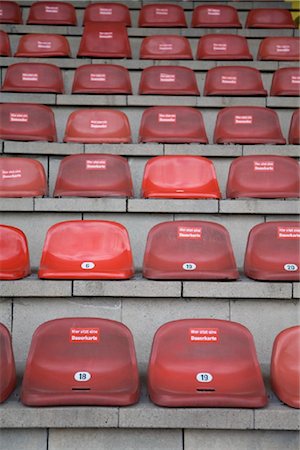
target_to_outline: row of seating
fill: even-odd
[[[21,401],[26,406],[73,405],[97,405],[126,406],[138,402],[140,395],[140,382],[134,343],[132,333],[123,323],[99,318],[58,318],[41,324],[34,333],[28,355],[21,391]],[[154,335],[147,376],[149,398],[157,405],[168,407],[215,407],[260,408],[267,404],[267,396],[252,334],[240,323],[215,319],[183,319],[162,324]],[[300,408],[299,382],[300,376],[300,326],[294,326],[280,332],[275,339],[272,352],[270,376],[272,388],[281,401],[294,408]],[[16,371],[10,333],[6,327],[0,323],[0,341],[1,345],[0,362],[2,376],[0,380],[0,402],[5,401],[16,386]]]
[[[118,155],[100,154],[76,154],[64,158],[60,164],[53,195],[55,197],[133,197],[133,188],[129,165],[126,159]],[[142,198],[194,199],[211,198],[220,199],[221,195],[213,163],[209,159],[199,156],[176,155],[178,156],[160,156],[154,157],[147,161],[144,171],[141,194]],[[268,155],[239,156],[231,164],[228,176],[226,194],[227,198],[297,198],[300,194],[300,182],[298,162],[292,158],[284,156]],[[39,161],[30,158],[14,157],[1,157],[0,162],[0,197],[12,198],[21,197],[34,197],[47,195],[47,182],[44,167]]]

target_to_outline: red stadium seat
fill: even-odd
[[[227,198],[253,197],[260,198],[280,198],[299,197],[300,189],[299,166],[297,161],[292,158],[284,156],[266,155],[253,155],[249,156],[242,156],[235,159],[231,164],[228,177],[227,186]]]
[[[176,407],[212,407],[259,408],[265,406],[267,402],[267,397],[259,364],[256,353],[253,337],[248,329],[239,323],[214,319],[184,319],[166,323],[159,328],[154,336],[148,369],[148,389],[151,400],[159,406]]]
[[[212,198],[219,199],[221,196],[219,188],[213,163],[209,159],[198,156],[191,156],[180,155],[176,156],[159,156],[152,158],[147,162],[145,167],[142,185],[142,196],[145,198]]]
[[[241,24],[238,15],[237,10],[233,7],[226,5],[213,4],[211,5],[201,5],[196,7],[193,12],[192,21],[192,27],[212,28],[216,27],[221,28],[241,28]]]
[[[11,92],[40,92],[63,93],[64,88],[61,70],[56,66],[51,64],[37,63],[18,63],[8,66],[6,74],[1,90]]]
[[[197,220],[191,221],[183,221],[177,221],[160,223],[152,228],[149,233],[144,256],[143,269],[143,277],[151,279],[163,279],[168,280],[175,279],[184,280],[188,279],[207,280],[236,280],[238,277],[238,273],[228,231],[223,226],[216,223]]]
[[[165,60],[193,59],[192,51],[189,42],[187,38],[183,36],[173,35],[153,35],[155,36],[150,36],[143,39],[140,50],[140,59],[167,59]]]
[[[22,11],[20,7],[16,2],[12,1],[5,1],[1,0],[0,7],[0,23],[9,24],[22,24]]]
[[[1,30],[0,31],[0,56],[11,56],[11,49],[10,44],[9,37],[7,33]]]
[[[295,111],[294,111],[293,115],[292,115],[290,127],[289,131],[289,135],[288,140],[289,138],[289,144],[293,144],[295,145],[300,144],[300,109]]]
[[[278,117],[276,112],[270,109],[264,107],[246,106],[239,106],[237,107],[227,107],[219,111],[216,122],[214,134],[214,143],[221,144],[235,143],[244,144],[285,144],[285,140],[282,134]]]
[[[77,25],[76,13],[73,5],[69,3],[60,1],[39,1],[32,4],[30,8],[28,17],[27,24],[34,24],[57,25]]]
[[[54,116],[53,112],[48,106],[28,103],[7,103],[3,104],[0,104],[0,139],[8,140],[35,141],[47,141],[51,142],[57,140]]]
[[[12,341],[11,336],[7,328],[0,322],[0,349],[1,347],[0,356],[0,368],[1,372],[0,383],[0,403],[4,402],[7,399],[14,389],[16,385],[16,373],[15,364],[12,345]]]
[[[244,269],[245,275],[256,280],[260,280],[273,281],[273,280],[286,281],[299,280],[300,254],[299,255],[300,233],[300,226],[299,222],[293,221],[280,221],[275,222],[268,222],[257,225],[252,228],[249,234],[245,257]]]
[[[58,223],[51,227],[48,231],[44,245],[40,266],[38,273],[40,278],[53,279],[127,279],[133,276],[134,270],[130,245],[128,234],[126,228],[120,223],[96,220],[75,220]]]
[[[17,57],[70,57],[70,47],[67,38],[64,36],[56,34],[26,34],[28,35],[21,36],[19,42],[16,54],[14,55]]]
[[[300,326],[293,326],[282,331],[277,335],[273,345],[273,348],[271,362],[271,382],[272,388],[281,401],[294,408],[300,408]]]
[[[179,5],[170,4],[166,3],[155,3],[153,4],[145,5],[141,8],[139,16],[139,27],[186,27],[187,25],[183,8]]]
[[[123,406],[132,404],[137,402],[139,398],[139,378],[133,338],[129,329],[122,323],[106,319],[83,317],[85,318],[64,318],[48,321],[39,326],[33,335],[22,385],[21,400],[25,405],[32,406],[65,405],[100,405]]]
[[[139,133],[139,142],[158,142],[181,143],[188,143],[193,142],[204,143],[208,143],[202,116],[201,112],[198,110],[190,107],[180,106],[166,106],[164,107],[151,107],[145,110],[142,117]]]
[[[38,161],[30,158],[14,157],[2,157],[0,160],[0,197],[34,197],[46,195],[47,191],[47,183],[45,171],[43,165]]]
[[[81,40],[79,50],[77,56],[82,57],[111,58],[131,58],[131,50],[127,32],[125,25],[120,23],[87,23],[84,28],[84,31]]]
[[[299,61],[300,55],[300,42],[299,38],[295,37],[267,37],[261,40],[257,56],[257,60],[264,60],[287,61]]]
[[[291,14],[289,10],[276,8],[259,8],[250,10],[247,16],[246,24],[246,28],[278,28],[282,29],[287,28],[294,28],[296,27]]]
[[[247,40],[245,37],[231,34],[207,34],[200,38],[197,50],[196,59],[213,60],[253,60],[252,56],[249,51]]]
[[[107,94],[132,94],[132,89],[128,69],[119,65],[103,64],[90,64],[81,66],[76,69],[72,89],[72,93],[84,93]]]
[[[54,192],[54,197],[65,196],[96,197],[131,197],[133,193],[132,183],[129,165],[126,159],[118,155],[98,154],[79,154],[66,157],[61,161]]]
[[[276,70],[273,75],[272,83],[270,93],[271,96],[300,96],[300,67],[286,67],[282,68]]]
[[[177,95],[200,95],[194,71],[190,68],[178,66],[153,66],[144,69],[142,73],[139,88],[139,94]]]
[[[90,22],[105,22],[103,23],[111,22],[122,23],[126,26],[131,26],[131,21],[130,14],[129,10],[127,6],[119,3],[108,3],[103,2],[99,3],[95,3],[91,4],[86,7],[84,15],[83,24],[85,25]]]
[[[131,134],[130,127],[127,116],[122,111],[99,109],[83,109],[72,112],[69,116],[65,131],[64,142],[95,143],[131,143]]]
[[[266,96],[268,92],[264,89],[261,76],[259,70],[244,66],[223,66],[213,68],[208,71],[206,77],[204,89],[204,95],[214,95],[237,96]]]
[[[24,234],[20,229],[9,226],[1,225],[0,226],[0,280],[14,280],[24,278],[30,274],[30,267],[28,247],[26,236]]]

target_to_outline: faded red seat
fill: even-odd
[[[276,337],[273,346],[271,362],[271,381],[272,389],[281,401],[294,408],[300,408],[300,326],[295,326],[282,330]]]
[[[9,140],[34,141],[47,141],[51,142],[57,140],[54,116],[53,112],[48,106],[30,103],[5,103],[0,105],[0,139]]]
[[[21,36],[19,42],[17,50],[15,54],[16,57],[69,57],[71,56],[69,43],[66,37],[61,35],[55,34],[26,34],[28,35]]]
[[[299,38],[295,37],[267,37],[263,39],[262,38],[259,48],[257,56],[257,60],[270,60],[281,61],[279,60],[288,61],[299,61],[300,55],[300,42]]]
[[[241,28],[241,23],[240,23],[237,11],[235,8],[227,5],[214,4],[210,5],[201,5],[196,7],[193,12],[192,19],[192,27],[201,27],[212,28],[216,27],[221,28]]]
[[[143,264],[143,277],[151,279],[176,279],[183,280],[187,279],[210,280],[235,280],[239,277],[232,248],[229,233],[223,226],[216,223],[197,220],[191,221],[177,221],[160,223],[152,228],[148,235]]]
[[[115,94],[132,94],[132,89],[128,69],[119,65],[103,64],[90,64],[81,66],[76,69],[72,88],[72,93],[78,93]]]
[[[198,156],[177,155],[179,156],[157,156],[147,161],[145,167],[142,185],[142,196],[145,198],[213,198],[217,199],[221,197],[219,188],[213,163],[209,159]]]
[[[187,38],[183,36],[171,35],[157,35],[153,36],[150,36],[143,39],[140,50],[140,59],[164,59],[168,60],[181,59],[193,59],[192,51],[189,42]]]
[[[54,196],[106,197],[131,197],[133,193],[132,183],[129,165],[127,159],[117,155],[99,154],[80,154],[66,157],[61,161],[54,191]]]
[[[0,225],[0,280],[14,280],[24,278],[30,274],[30,267],[28,247],[26,236],[20,229],[10,226]]]
[[[181,143],[188,143],[193,142],[204,143],[208,143],[202,116],[201,112],[198,110],[190,107],[180,106],[170,106],[162,107],[151,107],[145,110],[142,117],[139,133],[139,142],[158,142]]]
[[[257,69],[244,66],[223,66],[213,68],[208,71],[206,76],[204,90],[204,95],[216,95],[239,96],[250,96],[255,95],[266,96],[267,92],[264,88],[260,73]]]
[[[86,56],[100,58],[131,58],[131,49],[126,27],[121,23],[87,23],[84,28],[84,31],[80,43],[79,51],[77,56],[81,57]]]
[[[1,350],[0,355],[0,367],[1,371],[0,384],[0,403],[4,402],[10,395],[13,391],[16,385],[16,373],[15,364],[12,345],[12,341],[10,333],[6,327],[0,322],[0,346]]]
[[[102,2],[100,3],[95,3],[91,4],[86,7],[84,15],[83,24],[85,25],[90,22],[105,22],[103,23],[111,22],[122,23],[126,26],[131,26],[131,21],[130,14],[129,10],[127,6],[119,3]]]
[[[286,67],[282,68],[276,70],[273,75],[272,83],[270,93],[271,96],[300,96],[300,67]]]
[[[60,1],[39,1],[32,4],[30,8],[28,17],[27,24],[36,24],[59,25],[77,25],[76,13],[73,5],[69,3]]]
[[[300,144],[300,109],[295,111],[294,112],[292,116],[290,125],[289,134],[288,141],[289,139],[289,144],[293,144],[295,145]]]
[[[139,88],[139,94],[177,95],[200,95],[194,71],[190,68],[178,66],[153,66],[144,69],[142,73]]]
[[[11,92],[40,92],[63,93],[64,88],[61,70],[56,66],[51,64],[37,63],[17,63],[9,66],[7,69],[4,81],[1,90]]]
[[[0,23],[13,24],[22,24],[22,12],[21,8],[16,2],[12,1],[5,1],[1,0],[0,7]]]
[[[264,107],[246,106],[239,106],[237,107],[227,107],[219,111],[216,122],[214,133],[214,143],[221,144],[235,143],[244,144],[285,144],[285,140],[282,134],[278,117],[276,112],[270,109]]]
[[[84,317],[64,318],[48,321],[39,326],[33,335],[25,370],[22,386],[21,401],[29,406],[68,405],[103,405],[120,406],[129,405],[137,402],[139,398],[139,378],[133,338],[129,329],[122,323],[106,319]]]
[[[81,109],[71,113],[68,119],[65,132],[64,142],[98,143],[131,143],[131,134],[130,127],[127,116],[123,112],[110,109]]]
[[[139,27],[186,27],[187,25],[183,8],[179,5],[170,4],[166,3],[155,3],[153,4],[145,5],[141,8],[139,16]]]
[[[280,198],[299,197],[300,189],[299,166],[298,162],[292,158],[284,156],[268,155],[253,155],[249,156],[242,156],[233,160],[230,167],[227,184],[227,198],[251,197],[262,198]]]
[[[248,329],[239,323],[214,319],[184,319],[166,323],[159,328],[154,336],[148,369],[148,389],[151,400],[160,406],[175,407],[216,407],[259,408],[265,406],[267,402],[267,397],[252,335]]]
[[[199,41],[197,50],[196,59],[213,60],[253,60],[252,56],[249,51],[247,40],[245,37],[231,34],[207,34],[200,38]]]
[[[296,27],[291,14],[289,10],[277,8],[257,8],[249,11],[247,18],[245,28],[280,28],[282,29],[287,28],[294,28]]]
[[[0,197],[34,197],[46,195],[47,191],[47,183],[45,171],[43,165],[38,161],[30,158],[14,157],[2,157],[0,160]]]
[[[7,33],[1,30],[0,31],[0,56],[11,56],[11,49],[10,44],[9,37]]]
[[[275,222],[267,222],[254,226],[250,231],[245,256],[244,269],[245,275],[256,280],[267,280],[271,281],[276,280],[286,281],[290,280],[299,280],[300,255],[299,251],[300,237],[300,226],[299,222],[293,221],[279,221]]]

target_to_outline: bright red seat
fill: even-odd
[[[134,273],[133,261],[128,234],[126,228],[121,224],[114,222],[95,220],[76,220],[58,223],[51,227],[48,231],[44,245],[38,274],[40,278],[53,279],[127,279],[132,277]]]
[[[227,107],[219,111],[216,122],[214,133],[214,143],[221,144],[235,143],[244,144],[285,144],[285,140],[282,134],[278,117],[276,112],[270,109],[264,107],[246,106],[239,106],[237,107]]]
[[[71,113],[68,119],[65,132],[64,142],[98,143],[131,143],[131,134],[130,127],[127,116],[121,111],[101,109],[81,109]]]
[[[130,14],[129,10],[127,6],[119,3],[102,2],[100,3],[95,3],[91,4],[86,7],[84,15],[83,24],[85,25],[90,22],[105,22],[103,23],[111,22],[122,23],[126,26],[131,26],[131,21]]]
[[[183,36],[173,35],[157,35],[153,36],[150,36],[143,39],[140,50],[140,59],[164,59],[168,60],[181,59],[193,59],[192,51],[189,42],[187,38]]]
[[[38,161],[30,158],[14,157],[2,157],[0,160],[0,197],[34,197],[46,195],[47,191],[47,183],[45,171],[43,165]]]
[[[300,226],[299,222],[293,221],[278,221],[276,222],[267,222],[254,226],[250,231],[245,256],[244,269],[245,275],[256,280],[279,280],[283,281],[299,280],[300,255],[299,251],[300,237]]]
[[[223,66],[213,68],[208,71],[206,76],[204,90],[204,95],[215,95],[238,96],[266,96],[267,92],[264,88],[260,73],[257,69],[244,66]]]
[[[228,34],[207,34],[200,38],[199,41],[197,50],[196,59],[211,60],[253,60],[252,56],[249,51],[247,40],[245,37],[236,35]]]
[[[191,156],[179,155],[177,156],[158,156],[148,160],[145,167],[142,185],[142,196],[145,198],[193,198],[220,198],[221,194],[219,188],[213,163],[209,159],[198,156]]]
[[[131,197],[133,193],[132,183],[129,165],[127,159],[117,155],[99,154],[79,154],[65,157],[61,162],[57,178],[54,192],[54,196],[106,197]]]
[[[276,70],[273,75],[272,83],[270,93],[271,96],[300,96],[300,67],[286,67],[282,68]]]
[[[248,329],[239,323],[214,319],[184,319],[166,323],[159,328],[154,336],[148,369],[148,389],[151,400],[160,406],[175,407],[216,407],[259,408],[265,406],[267,402],[267,397],[252,335]]]
[[[10,44],[9,37],[7,33],[1,30],[0,31],[0,56],[11,56],[11,49]]]
[[[257,60],[294,61],[299,61],[300,55],[300,42],[299,38],[295,37],[267,37],[261,40],[257,56]]]
[[[233,160],[230,167],[227,184],[227,198],[251,197],[262,198],[280,198],[299,197],[300,189],[299,166],[298,162],[292,158],[284,156],[266,155],[253,155],[249,156],[242,156]]]
[[[289,28],[294,28],[296,27],[291,14],[289,10],[277,8],[259,8],[250,10],[247,16],[246,24],[246,28],[282,28],[280,29]]]
[[[300,144],[300,109],[295,111],[294,111],[293,115],[292,115],[290,127],[288,141],[289,139],[289,144],[293,144],[295,145]]]
[[[201,5],[196,7],[193,12],[192,19],[192,27],[212,28],[216,27],[221,28],[241,28],[241,24],[238,15],[237,10],[233,7],[226,5],[213,4],[211,5]]]
[[[153,4],[145,5],[141,8],[139,16],[139,27],[186,27],[187,25],[183,8],[181,6],[172,4],[164,3],[155,3]]]
[[[21,36],[19,42],[17,50],[15,54],[16,57],[69,57],[71,56],[69,43],[66,37],[61,35],[55,34],[26,34],[28,35]]]
[[[139,398],[139,378],[133,338],[129,329],[122,323],[106,319],[84,317],[80,318],[75,317],[52,320],[44,323],[38,327],[33,335],[22,385],[21,400],[25,405],[32,406],[65,405],[100,405],[123,406],[132,404],[137,402]]]
[[[145,110],[142,117],[139,133],[139,142],[158,142],[181,143],[188,143],[193,142],[204,143],[208,143],[202,116],[201,112],[198,110],[190,107],[180,106],[168,106],[164,107],[151,107]]]
[[[64,88],[61,70],[56,66],[51,64],[37,63],[17,63],[9,66],[7,69],[4,81],[2,87],[2,91],[15,92],[40,92],[63,93]]]
[[[76,13],[73,5],[69,3],[60,1],[39,1],[32,4],[30,8],[28,17],[27,24],[36,24],[59,25],[77,25]]]
[[[22,24],[22,11],[20,7],[16,2],[12,1],[5,1],[1,0],[0,7],[0,23],[11,24]]]
[[[281,401],[294,408],[300,408],[300,326],[294,326],[281,331],[276,337],[273,346],[271,362],[271,382],[272,388]]]
[[[47,141],[51,142],[57,140],[54,116],[53,112],[48,106],[28,103],[7,103],[3,104],[0,104],[0,139],[9,140],[34,141]]]
[[[132,94],[132,89],[128,69],[119,65],[103,64],[90,64],[81,66],[76,69],[72,88],[72,93],[84,93],[107,94]]]
[[[79,51],[77,56],[82,57],[111,58],[131,58],[131,49],[126,27],[121,23],[87,23],[84,28],[84,31],[80,43]]]
[[[24,278],[30,274],[30,267],[28,247],[26,236],[24,234],[20,229],[10,226],[0,225],[0,280],[14,280]]]
[[[232,248],[229,233],[223,226],[216,223],[197,220],[193,221],[177,221],[160,223],[151,229],[148,236],[144,257],[143,268],[143,277],[151,279],[176,279],[183,280],[187,279],[210,280],[235,280],[239,277]]]
[[[144,69],[142,73],[139,88],[139,94],[177,95],[200,95],[194,71],[190,68],[178,66],[153,66]]]
[[[7,399],[14,389],[16,385],[16,373],[15,364],[12,345],[12,341],[10,333],[6,327],[0,322],[0,368],[1,372],[0,383],[0,403],[4,402]]]

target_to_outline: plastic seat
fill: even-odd
[[[142,73],[139,88],[139,94],[177,95],[200,95],[194,71],[186,67],[176,66],[153,66],[144,69]]]
[[[299,252],[300,226],[299,222],[293,221],[278,221],[276,222],[268,222],[257,225],[252,228],[249,234],[245,256],[244,269],[245,275],[256,280],[263,280],[268,281],[279,280],[284,281],[299,280],[300,254]]]
[[[1,0],[0,7],[0,23],[11,24],[22,24],[22,11],[20,7],[16,2],[12,1],[5,1]]]
[[[216,27],[221,28],[241,28],[241,23],[240,23],[237,11],[235,8],[227,5],[222,5],[214,4],[212,5],[201,5],[195,8],[193,12],[192,19],[192,27],[201,27],[212,28]]]
[[[94,220],[76,220],[58,223],[51,227],[48,231],[44,245],[38,274],[40,278],[53,279],[127,279],[133,276],[134,270],[130,245],[128,234],[126,228],[121,224],[114,222]]]
[[[132,183],[129,165],[126,159],[118,155],[96,154],[80,154],[65,157],[61,162],[57,178],[54,192],[54,196],[69,196],[92,197],[131,197],[133,193]]]
[[[238,277],[238,273],[228,231],[222,226],[216,223],[196,220],[192,221],[177,221],[160,223],[152,228],[149,233],[144,256],[143,269],[143,277],[151,279],[162,279],[169,280],[174,279],[183,280],[187,279],[208,280],[236,280]]]
[[[47,191],[47,183],[45,171],[43,165],[38,161],[30,158],[14,157],[2,157],[0,160],[0,197],[34,197],[46,195]]]
[[[127,116],[121,111],[101,109],[81,109],[71,113],[68,119],[65,132],[64,142],[95,143],[131,143],[131,134],[130,127]]]
[[[84,31],[80,43],[79,51],[77,56],[82,57],[89,56],[87,57],[106,58],[131,58],[131,49],[126,27],[120,23],[87,23],[84,28]]]
[[[14,55],[17,57],[70,57],[71,56],[69,43],[66,37],[61,35],[55,34],[26,34],[28,35],[21,36],[19,42],[16,54]]]
[[[268,92],[264,89],[261,76],[259,70],[253,68],[241,66],[224,66],[222,67],[216,67],[209,70],[206,76],[204,90],[204,95],[215,95],[238,96],[266,96]]]
[[[298,162],[292,158],[284,156],[266,155],[253,155],[249,156],[242,156],[235,159],[231,164],[228,177],[227,186],[227,198],[234,198],[249,197],[260,198],[280,198],[299,197],[300,190],[299,167]]]
[[[13,353],[12,342],[10,333],[6,327],[0,322],[0,346],[1,350],[0,355],[0,368],[1,372],[0,383],[0,403],[4,402],[10,395],[13,391],[16,385],[16,373],[14,357]]]
[[[291,14],[289,10],[277,8],[259,8],[250,10],[247,16],[246,24],[246,28],[278,28],[282,29],[289,28],[294,28],[296,27]]]
[[[264,107],[246,106],[242,106],[240,107],[227,107],[219,111],[216,122],[214,133],[214,143],[221,144],[235,143],[244,144],[285,144],[285,140],[282,134],[278,117],[276,112],[270,109]]]
[[[30,274],[30,267],[28,247],[26,236],[24,234],[20,229],[10,226],[0,225],[0,280],[14,280],[24,278]]]
[[[22,385],[21,400],[25,405],[32,406],[65,405],[100,405],[123,406],[132,404],[137,402],[139,398],[139,378],[133,338],[129,329],[122,323],[106,319],[84,317],[80,318],[75,317],[51,320],[40,325],[33,334]]]
[[[183,8],[181,6],[172,4],[164,3],[155,3],[153,4],[145,5],[141,8],[139,16],[139,27],[186,27],[187,25]]]
[[[102,2],[100,3],[95,3],[91,4],[86,7],[84,15],[83,24],[85,25],[90,22],[105,22],[103,23],[111,22],[122,23],[126,26],[131,26],[131,21],[130,14],[129,10],[127,6],[119,3],[109,3]]]
[[[196,59],[205,60],[253,60],[252,56],[249,51],[247,40],[245,37],[236,35],[228,34],[207,34],[200,38],[197,49]]]
[[[194,142],[203,143],[208,143],[202,116],[201,112],[198,110],[190,107],[180,106],[168,106],[164,107],[151,107],[145,110],[142,117],[139,133],[139,142],[153,142],[186,143]]]
[[[158,156],[148,160],[145,167],[142,185],[142,196],[145,198],[210,198],[219,199],[221,195],[219,188],[213,163],[209,159],[198,156],[190,156],[180,155],[178,156]]]
[[[300,408],[300,326],[293,326],[282,331],[277,335],[273,345],[271,364],[271,382],[272,388],[281,401],[294,408]]]
[[[265,406],[267,402],[267,397],[252,335],[248,329],[239,323],[214,319],[184,319],[166,323],[159,328],[154,336],[148,369],[148,389],[151,400],[158,405],[170,407],[223,407],[246,408],[259,408]]]
[[[157,59],[159,60],[164,59],[168,60],[193,59],[192,51],[189,42],[187,38],[183,36],[171,35],[156,35],[154,36],[150,36],[143,39],[140,50],[140,59]]]
[[[76,69],[72,89],[72,93],[85,93],[108,94],[132,94],[132,89],[128,69],[119,65],[103,64],[90,64],[81,66]]]
[[[257,60],[264,60],[287,61],[299,61],[300,55],[300,42],[299,38],[293,37],[267,37],[263,39],[262,38],[259,48],[257,56]]]
[[[295,111],[294,112],[292,116],[289,132],[289,136],[288,138],[289,140],[289,144],[293,144],[296,145],[300,144],[300,109]]]
[[[0,56],[11,56],[11,49],[10,44],[9,37],[7,33],[1,30],[0,31]]]
[[[47,141],[51,142],[57,140],[54,116],[53,112],[48,106],[30,103],[4,103],[0,105],[0,139],[8,140],[35,141]]]
[[[270,93],[271,96],[300,96],[300,67],[287,67],[285,68],[281,68],[276,70],[273,75],[272,83]]]
[[[4,81],[2,87],[2,91],[15,92],[40,92],[63,93],[64,88],[61,70],[56,66],[51,64],[35,63],[17,63],[9,66],[7,69]]]
[[[72,4],[66,2],[56,1],[39,1],[32,4],[30,8],[28,17],[27,24],[36,24],[59,25],[76,25],[77,23],[75,8]]]

